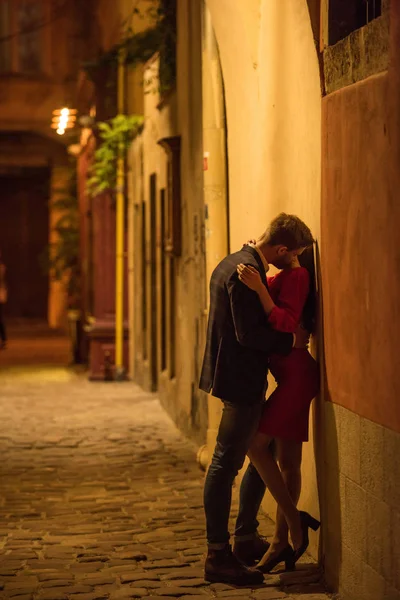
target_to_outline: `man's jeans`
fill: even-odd
[[[232,487],[235,478],[242,467],[252,439],[257,430],[264,403],[259,403],[252,405],[242,405],[224,402],[224,408],[219,428],[215,450],[206,478],[204,490],[204,503],[207,526],[207,540],[210,546],[216,548],[223,547],[229,540],[228,524],[231,505]],[[265,492],[265,486],[257,471],[250,462],[242,481],[240,491],[240,506],[235,531],[236,536],[251,538],[256,533],[258,525],[257,516],[260,505]]]

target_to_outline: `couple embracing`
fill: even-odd
[[[302,266],[303,260],[315,242],[310,230],[297,216],[282,213],[274,219],[267,230],[257,241],[246,244],[240,251],[226,257],[214,270],[210,284],[210,308],[206,346],[199,388],[223,400],[223,411],[214,452],[206,478],[204,492],[208,550],[205,566],[205,578],[209,581],[245,585],[262,584],[263,576],[281,562],[291,570],[307,548],[309,528],[318,529],[320,523],[307,513],[296,509],[301,487],[301,467],[302,443],[308,440],[309,405],[318,392],[319,381],[318,366],[308,351],[309,337],[314,325],[314,289],[313,270]],[[277,503],[276,529],[271,544],[258,534],[257,514],[267,486]],[[233,483],[247,456],[251,459],[241,484],[239,512],[236,524],[233,551],[230,544],[228,527]],[[266,403],[267,376],[269,369],[276,380],[277,387]],[[267,277],[270,263],[281,270],[273,277]]]

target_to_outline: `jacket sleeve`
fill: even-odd
[[[272,310],[268,318],[270,324],[277,331],[293,333],[299,324],[305,303],[308,295],[310,282],[308,273],[306,269],[294,269],[289,276],[283,282],[276,301],[277,305]]]
[[[240,281],[235,274],[227,284],[236,338],[241,345],[268,353],[273,353],[285,355],[289,354],[293,345],[293,335],[290,333],[284,333],[273,330],[269,324],[266,316],[263,311],[257,294]]]

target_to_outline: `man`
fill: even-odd
[[[241,263],[250,265],[259,271],[263,282],[267,287],[266,273],[270,263],[281,269],[314,242],[310,230],[298,217],[283,213],[274,219],[267,230],[254,245],[246,245],[239,251],[224,258],[213,272],[210,283],[210,309],[205,353],[199,387],[223,400],[224,406],[215,449],[205,482],[204,499],[207,527],[208,552],[205,565],[206,580],[242,585],[263,583],[262,572],[247,566],[262,557],[270,545],[257,534],[257,515],[266,487],[250,462],[241,484],[239,513],[235,530],[235,544],[233,554],[229,542],[228,522],[230,513],[232,486],[237,473],[242,467],[252,439],[257,429],[265,400],[269,354],[289,354],[292,348],[304,348],[308,346],[309,334],[300,328],[293,334],[277,332],[271,328],[257,295],[238,279],[237,266]]]

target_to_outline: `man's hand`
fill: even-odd
[[[309,344],[310,334],[310,333],[301,326],[299,326],[296,330],[295,334],[296,338],[295,342],[294,347],[300,349],[307,349]]]

